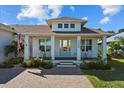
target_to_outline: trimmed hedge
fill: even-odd
[[[111,66],[109,64],[105,64],[104,61],[96,60],[97,61],[93,61],[88,63],[83,63],[83,61],[80,65],[80,68],[83,69],[87,70],[91,69],[102,70],[107,70],[111,69]]]

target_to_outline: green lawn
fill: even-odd
[[[119,59],[113,58],[112,61],[109,62],[112,67],[112,70],[83,70],[83,71],[87,77],[91,82],[94,86],[95,87],[100,88],[100,87],[104,88],[102,87],[107,88],[124,88],[124,59]]]

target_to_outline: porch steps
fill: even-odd
[[[71,62],[61,62],[57,64],[56,67],[77,67],[77,65],[75,63]]]

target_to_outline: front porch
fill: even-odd
[[[45,35],[47,36],[41,35],[35,35],[25,34],[24,42],[25,40],[24,49],[24,60],[27,60],[31,58],[29,57],[43,57],[45,55],[46,57],[50,57],[53,61],[52,62],[56,60],[73,60],[78,63],[83,58],[97,58],[98,54],[98,46],[97,42],[99,38],[102,38],[103,42],[102,47],[103,47],[102,52],[102,58],[103,60],[106,59],[106,36],[90,35],[72,35]]]

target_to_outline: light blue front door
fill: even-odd
[[[70,57],[71,55],[71,40],[67,39],[63,39],[59,41],[60,44],[59,48],[60,46],[60,56],[63,57]]]

